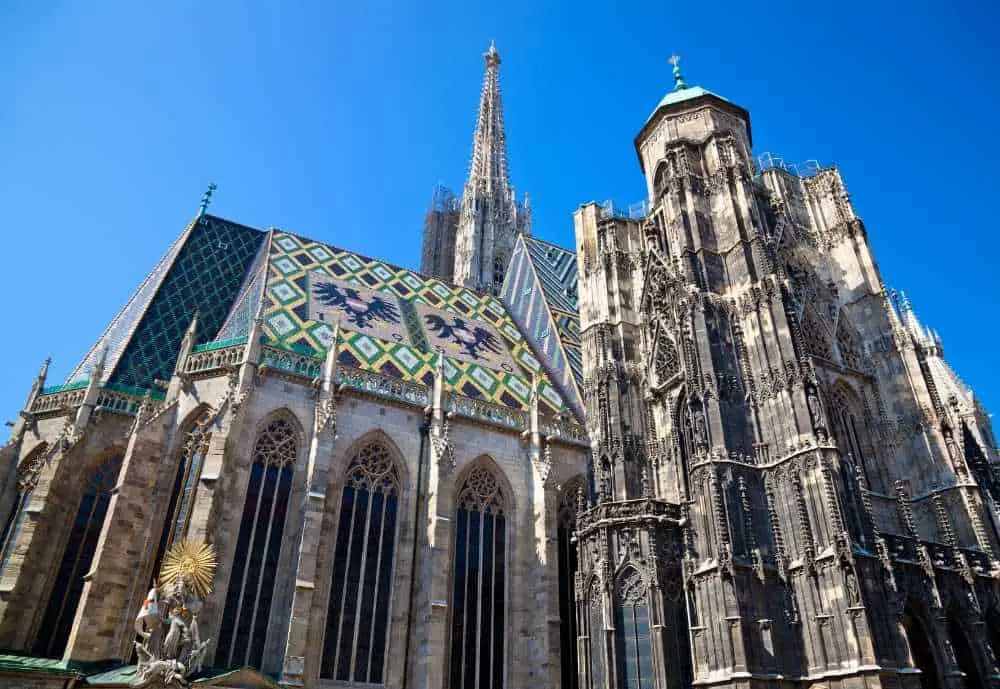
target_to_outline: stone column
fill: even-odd
[[[304,513],[300,540],[296,545],[297,559],[294,590],[281,679],[282,684],[290,686],[305,686],[306,676],[306,661],[310,615],[313,608],[316,585],[318,548],[322,541],[322,526],[328,503],[329,458],[334,456],[335,434],[331,430],[317,429],[310,445],[306,481],[306,491],[301,509]]]
[[[131,435],[104,522],[90,570],[84,577],[85,583],[64,657],[86,662],[118,657],[122,650],[116,642],[117,630],[121,626],[123,614],[127,615],[135,583],[136,572],[140,569],[144,555],[144,523],[152,517],[148,509],[150,492],[157,478],[159,462],[165,451],[162,435],[153,428],[138,429]]]

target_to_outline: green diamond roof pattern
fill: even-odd
[[[502,303],[490,295],[479,294],[406,269],[276,229],[271,238],[267,271],[266,300],[262,315],[265,334],[285,347],[325,352],[332,340],[332,322],[312,319],[310,281],[319,278],[336,280],[342,292],[353,286],[361,293],[384,294],[399,307],[399,322],[390,327],[374,327],[363,332],[348,318],[340,318],[339,362],[387,375],[430,384],[433,379],[435,350],[428,341],[427,310],[465,319],[470,329],[486,326],[500,337],[496,348],[505,350],[509,357],[499,355],[476,362],[448,351],[444,370],[448,389],[459,394],[523,410],[529,408],[532,374],[538,377],[542,405],[561,413],[566,407],[561,396],[549,379]],[[235,327],[218,335],[239,336]]]
[[[207,215],[199,219],[184,243],[142,316],[123,353],[109,376],[109,382],[148,389],[156,379],[169,380],[175,366],[182,338],[195,313],[199,313],[198,342],[209,341],[223,324],[259,250],[265,233]]]

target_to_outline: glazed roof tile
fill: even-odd
[[[448,389],[462,395],[522,410],[529,409],[532,377],[537,376],[542,403],[558,413],[567,407],[557,387],[553,386],[526,339],[502,303],[491,295],[480,294],[382,261],[283,231],[271,230],[267,259],[246,282],[222,328],[218,331],[217,340],[245,336],[259,308],[265,336],[286,348],[303,352],[324,353],[332,343],[334,330],[339,325],[338,362],[393,377],[431,384],[436,354],[440,347],[446,355],[444,369]]]

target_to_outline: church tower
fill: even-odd
[[[492,42],[485,54],[485,73],[475,133],[469,173],[460,202],[450,201],[446,192],[436,190],[433,205],[425,221],[421,272],[476,290],[499,294],[517,235],[530,233],[530,210],[526,200],[518,203],[509,179],[505,132],[499,80],[500,55]]]
[[[803,171],[757,165],[751,155],[750,113],[726,99],[684,81],[674,60],[675,88],[661,100],[634,140],[649,195],[645,220],[618,217],[610,208],[588,203],[575,212],[585,399],[593,462],[593,498],[578,517],[579,568],[577,594],[582,687],[619,689],[683,687],[693,683],[725,687],[764,685],[779,676],[791,681],[916,686],[915,678],[974,678],[995,672],[995,657],[975,635],[992,613],[997,544],[989,436],[971,395],[939,364],[939,348],[892,308],[862,222],[852,207],[838,169],[815,166]],[[950,407],[934,391],[954,387]]]

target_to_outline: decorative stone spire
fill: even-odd
[[[500,54],[492,42],[484,57],[485,73],[474,139],[469,174],[463,193],[455,244],[454,282],[473,289],[497,291],[511,254],[516,233],[528,231],[528,212],[526,207],[519,212],[509,178],[505,133],[499,77]]]

